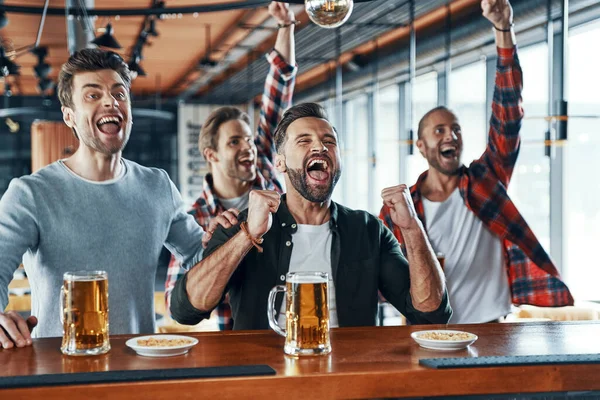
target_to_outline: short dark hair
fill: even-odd
[[[90,72],[107,69],[111,69],[115,71],[119,74],[128,90],[131,88],[131,75],[128,66],[121,56],[114,52],[94,48],[80,50],[71,55],[66,63],[62,67],[59,75],[57,89],[58,87],[58,97],[62,106],[66,107],[73,108],[73,101],[72,97],[73,85],[73,76],[78,73],[85,72]]]
[[[285,112],[281,120],[275,129],[274,136],[275,145],[277,152],[281,154],[286,141],[288,127],[297,119],[308,117],[312,117],[326,120],[329,122],[327,114],[324,108],[320,105],[316,103],[301,103],[290,108]]]
[[[238,108],[229,106],[225,106],[216,109],[210,113],[202,127],[200,132],[198,144],[200,153],[204,155],[204,150],[207,148],[217,149],[218,141],[218,132],[221,125],[231,120],[240,120],[250,125],[250,120],[249,115]]]
[[[450,113],[454,115],[454,113],[450,109],[445,106],[438,106],[428,111],[420,120],[418,126],[418,139],[422,139],[422,135],[425,125],[426,121],[430,115],[438,111],[444,111]]]

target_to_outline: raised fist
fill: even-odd
[[[249,197],[249,202],[247,222],[248,232],[255,238],[260,238],[271,228],[272,222],[272,214],[277,212],[281,200],[278,192],[266,190],[255,190],[250,192]]]
[[[481,7],[483,12],[483,16],[487,19],[498,29],[509,29],[513,21],[513,10],[508,0],[481,0]]]
[[[384,204],[389,207],[391,216],[393,223],[401,229],[410,229],[418,226],[418,218],[411,196],[410,192],[407,186],[403,184],[383,189],[381,194]]]

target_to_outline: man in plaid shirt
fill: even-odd
[[[485,152],[467,168],[461,164],[462,137],[457,117],[445,107],[438,107],[428,112],[419,123],[417,146],[422,155],[427,159],[429,167],[410,190],[417,214],[425,226],[434,250],[445,254],[445,271],[450,299],[454,312],[451,323],[472,323],[498,320],[510,312],[510,304],[530,304],[540,306],[564,306],[573,304],[573,299],[550,258],[507,194],[507,189],[518,155],[520,144],[519,133],[523,116],[522,101],[522,74],[516,51],[512,19],[512,8],[507,0],[482,0],[483,15],[494,25],[498,58],[488,143]],[[403,239],[399,229],[392,222],[390,208],[385,203],[379,216],[403,244]]]
[[[286,3],[272,2],[268,10],[278,23],[279,29],[274,49],[266,56],[270,66],[264,89],[257,136],[253,137],[248,115],[235,107],[222,107],[212,112],[203,125],[199,140],[199,149],[209,163],[211,172],[205,176],[203,193],[196,201],[190,212],[206,232],[202,240],[206,244],[219,223],[227,228],[237,223],[236,217],[239,211],[247,208],[249,194],[250,190],[275,190],[282,193],[283,189],[273,165],[274,150],[273,133],[285,110],[290,106],[295,82],[296,70],[294,40],[295,16]],[[171,294],[177,280],[186,273],[173,256],[168,268],[165,289],[166,310],[170,310]],[[230,307],[226,298],[215,310],[220,330],[230,330],[233,326]]]

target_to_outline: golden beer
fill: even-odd
[[[108,282],[106,272],[102,271],[64,273],[64,283],[61,294],[62,305],[63,337],[61,351],[68,355],[91,355],[107,353],[110,349],[109,331]]]
[[[292,355],[310,355],[327,354],[331,351],[330,338],[328,295],[328,274],[319,272],[299,272],[288,274],[285,287],[281,286],[275,287],[272,291],[269,300],[269,308],[274,310],[274,295],[279,291],[286,291],[286,330],[282,330],[274,319],[274,312],[269,315],[270,325],[277,332],[286,338],[284,348],[284,353]]]

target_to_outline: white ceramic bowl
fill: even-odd
[[[453,330],[428,330],[413,332],[411,336],[420,346],[424,348],[436,350],[451,351],[464,349],[473,343],[478,339],[477,335],[468,332]],[[442,334],[447,333],[467,333],[471,338],[464,340],[436,340],[428,339],[421,337],[427,333],[438,333]]]
[[[139,355],[153,357],[166,357],[180,355],[187,353],[189,349],[198,343],[198,339],[192,337],[180,335],[154,334],[156,335],[151,335],[132,338],[126,341],[126,345],[134,350]],[[146,340],[151,338],[172,340],[183,339],[190,340],[190,343],[176,346],[168,346],[158,347],[142,346],[138,344],[138,340]]]

